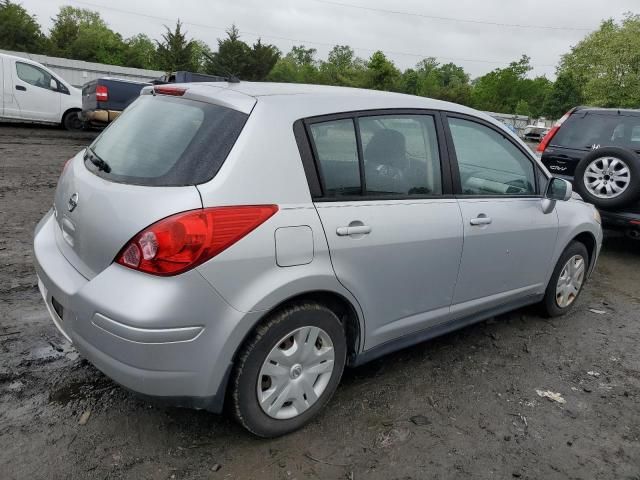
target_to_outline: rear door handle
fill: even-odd
[[[26,87],[19,85],[17,85],[15,86],[16,90],[22,91],[26,91],[27,90]]]
[[[336,230],[336,235],[340,236],[360,235],[369,234],[372,230],[370,226],[363,225],[359,226],[338,227]]]
[[[489,217],[485,215],[482,214],[477,217],[470,220],[470,224],[473,226],[477,226],[488,225],[492,223],[492,219]]]

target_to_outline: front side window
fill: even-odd
[[[442,194],[442,185],[439,152],[434,118],[429,115],[381,115],[344,119],[312,124],[310,130],[326,197],[355,196],[389,196],[438,195]],[[357,134],[360,134],[361,156],[358,151]]]
[[[45,71],[39,68],[29,64],[18,62],[16,62],[16,69],[18,77],[23,81],[34,86],[51,90],[51,85],[52,75]]]
[[[535,170],[532,161],[510,141],[501,134],[488,127],[478,123],[458,118],[449,118],[448,121],[455,149],[460,175],[462,193],[468,195],[535,195]]]

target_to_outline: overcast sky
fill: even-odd
[[[349,44],[360,57],[368,58],[374,50],[382,50],[402,69],[412,66],[423,57],[432,56],[445,63],[452,61],[464,67],[473,78],[519,58],[523,54],[529,55],[534,68],[533,75],[546,75],[552,79],[560,57],[592,30],[597,29],[602,19],[609,18],[621,19],[624,13],[630,11],[640,12],[639,0],[336,0],[103,0],[20,0],[29,13],[34,13],[43,27],[48,30],[60,6],[67,5],[98,10],[111,28],[127,37],[141,32],[158,39],[164,30],[163,24],[173,26],[178,17],[184,22],[191,37],[203,40],[215,49],[217,38],[224,37],[224,30],[233,23],[237,25],[245,42],[252,43],[259,35],[265,42],[276,44],[285,54],[294,45],[304,44],[317,49],[320,58],[324,58],[333,44]],[[379,11],[375,9],[409,13],[413,15]],[[368,9],[342,6],[338,4],[364,7]]]

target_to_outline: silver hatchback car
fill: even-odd
[[[345,88],[241,82],[147,87],[132,105],[86,149],[67,162],[57,187],[53,209],[37,225],[34,244],[39,286],[54,323],[83,356],[123,387],[181,405],[221,412],[225,404],[243,426],[260,437],[277,436],[301,427],[320,411],[335,392],[344,369],[518,307],[539,303],[548,316],[563,314],[573,306],[598,258],[602,236],[597,210],[572,195],[570,183],[552,177],[517,137],[486,115],[463,106],[414,96]]]

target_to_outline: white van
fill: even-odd
[[[82,106],[81,90],[75,88],[44,66],[32,60],[0,53],[0,121],[32,122],[58,124],[69,130],[81,129],[82,123],[78,116]]]

